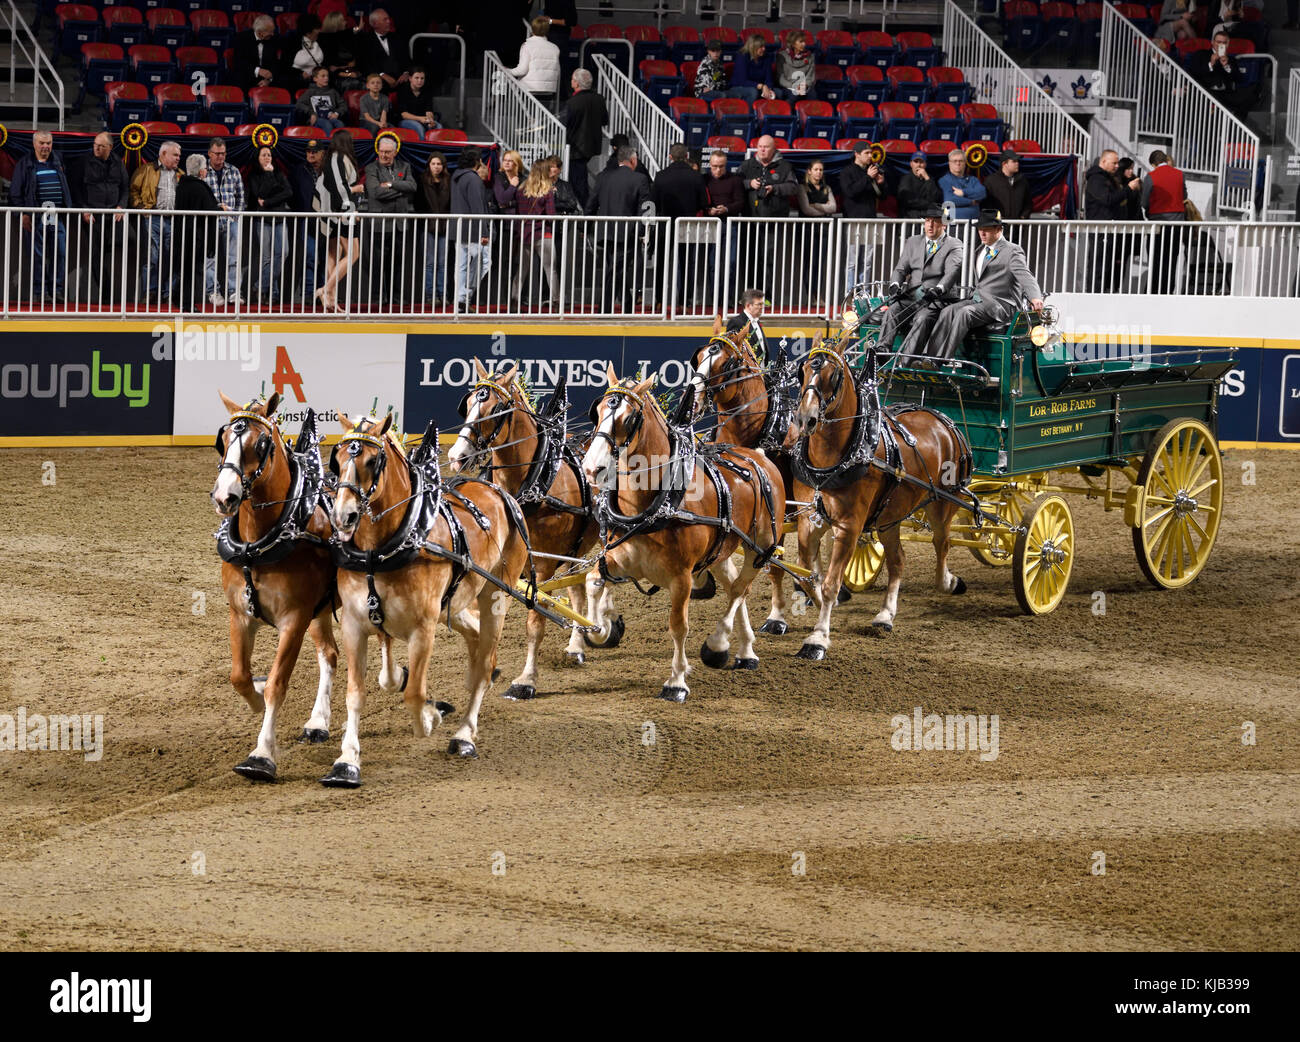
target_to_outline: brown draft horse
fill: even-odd
[[[335,569],[327,542],[331,532],[325,510],[309,499],[317,490],[302,487],[302,476],[291,466],[288,448],[274,420],[281,396],[240,406],[219,392],[231,420],[217,434],[216,447],[223,457],[210,497],[217,514],[229,522],[224,544],[242,566],[223,561],[221,579],[229,607],[232,685],[254,710],[264,715],[255,750],[233,770],[252,781],[274,781],[277,769],[276,721],[306,633],[316,646],[320,677],[315,705],[300,740],[318,743],[328,740],[332,681],[338,658],[330,615],[337,603],[334,588]],[[280,642],[267,677],[253,677],[251,663],[256,631],[265,624],[276,628]],[[275,546],[275,536],[287,522],[305,527],[307,538]],[[279,554],[291,545],[287,557]],[[293,498],[296,480],[299,497]]]
[[[779,469],[788,502],[795,498],[788,454],[781,448],[789,433],[789,414],[782,412],[770,398],[761,365],[748,343],[749,324],[737,331],[726,333],[721,316],[715,316],[713,337],[693,354],[691,383],[695,393],[695,412],[698,416],[704,410],[708,396],[712,397],[718,421],[714,441],[752,449],[761,447]],[[770,614],[758,632],[778,636],[788,633],[784,573],[780,568],[769,567],[768,574],[772,587]]]
[[[753,579],[780,540],[786,502],[779,472],[762,451],[722,446],[705,453],[689,434],[673,432],[650,391],[656,379],[619,381],[611,366],[607,368],[608,388],[593,407],[595,430],[582,466],[587,479],[605,491],[596,505],[605,543],[599,572],[604,581],[621,578],[642,579],[668,590],[671,598],[669,625],[675,648],[670,677],[658,696],[674,702],[686,700],[688,613],[693,573],[707,568],[728,597],[726,612],[701,649],[701,659],[712,668],[727,667],[731,637],[739,613],[739,647],[732,669],[756,669],[758,665],[745,599]],[[593,603],[600,579],[590,579],[588,604]],[[746,551],[738,568],[731,555],[742,545]]]
[[[476,463],[486,463],[492,479],[519,501],[528,523],[532,548],[542,554],[582,557],[595,545],[597,529],[591,510],[591,494],[577,460],[564,445],[562,430],[543,430],[542,423],[526,397],[515,364],[494,376],[474,357],[477,380],[463,402],[464,422],[447,458],[455,474]],[[548,624],[539,612],[530,609],[527,624],[527,650],[524,668],[505,693],[506,698],[527,699],[536,696],[537,654]],[[574,626],[566,651],[567,660],[576,666],[586,663],[582,633]],[[535,565],[538,583],[548,581],[563,563],[540,556]],[[573,609],[581,615],[587,612],[585,583],[568,588]]]
[[[527,535],[512,499],[493,485],[476,481],[441,486],[435,496],[392,432],[392,413],[379,422],[364,418],[355,424],[340,410],[344,433],[331,456],[331,467],[339,476],[332,521],[340,545],[338,585],[343,612],[341,626],[348,663],[347,720],[340,756],[322,783],[328,786],[354,788],[360,785],[359,718],[364,705],[367,645],[370,635],[405,640],[409,648],[409,677],[406,685],[381,673],[380,684],[386,691],[402,687],[416,737],[428,737],[452,707],[427,698],[427,671],[440,619],[465,640],[468,651],[464,683],[470,700],[448,747],[449,755],[475,758],[479,709],[494,675],[499,638],[511,597],[467,565],[472,563],[512,589],[528,559]],[[452,561],[431,547],[458,556]]]
[[[955,495],[971,475],[971,456],[965,440],[948,418],[925,408],[895,414],[880,409],[875,387],[874,353],[868,349],[867,364],[859,384],[844,356],[844,338],[824,341],[819,337],[802,366],[802,386],[791,434],[799,441],[793,446],[796,499],[815,505],[800,515],[798,534],[800,565],[815,569],[821,540],[829,527],[834,543],[825,577],[809,579],[819,611],[817,624],[797,654],[805,659],[822,660],[830,645],[830,619],[846,566],[865,528],[875,528],[884,546],[889,580],[883,608],[872,621],[873,631],[881,636],[893,630],[904,563],[899,524],[921,507],[931,527],[936,555],[936,586],[941,592],[964,594],[966,583],[947,569],[951,522],[959,504],[932,495],[931,486]],[[896,478],[895,467],[924,483],[918,485]]]

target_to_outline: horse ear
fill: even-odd
[[[487,379],[489,374],[476,355],[473,359],[477,380],[481,381]]]
[[[497,381],[503,387],[508,387],[510,383],[514,378],[518,370],[518,362],[512,362],[509,368],[503,373],[496,374],[502,378]]]
[[[236,403],[223,392],[219,390],[219,396],[224,406],[231,415],[241,410],[242,407]]]
[[[815,337],[810,351],[815,351],[822,346],[823,338],[821,334],[817,334]]]
[[[612,363],[607,363],[607,375],[608,386],[613,387],[618,386],[618,378],[612,366]]]
[[[350,433],[354,430],[355,425],[343,410],[336,410],[339,419],[344,433]]]
[[[722,317],[720,314],[715,314],[713,326],[713,331],[714,335],[721,335],[724,331],[724,327]]]
[[[749,336],[752,323],[752,321],[747,321],[745,325],[738,332],[736,336],[736,343],[739,344],[746,342]]]
[[[393,424],[393,415],[390,410],[386,415],[375,434],[375,436],[382,438],[390,429]]]
[[[653,388],[656,383],[658,378],[658,374],[654,374],[634,386],[633,392],[638,395],[644,394]]]
[[[281,396],[278,392],[273,394],[266,404],[264,415],[269,419],[274,416],[281,401]]]

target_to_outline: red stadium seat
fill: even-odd
[[[652,25],[639,24],[625,27],[623,32],[624,38],[635,43],[640,42],[661,43],[661,37],[659,31]]]
[[[831,150],[831,144],[827,139],[812,137],[801,137],[795,139],[790,146],[794,150]]]
[[[217,123],[193,122],[186,126],[185,131],[186,135],[209,137],[220,137],[229,136],[231,130],[226,125]]]
[[[243,32],[251,29],[253,21],[259,16],[259,12],[253,11],[236,12],[233,16],[233,26],[236,32]]]
[[[739,42],[736,31],[728,27],[722,26],[712,26],[701,29],[701,35],[704,41],[708,41],[715,38],[719,39],[725,44],[735,44]]]
[[[642,81],[647,81],[651,76],[678,77],[678,67],[671,61],[656,59],[642,60],[638,65],[638,75]]]
[[[151,138],[155,139],[161,137],[177,136],[181,134],[181,127],[175,123],[164,121],[147,121],[142,124]]]
[[[425,141],[429,142],[449,144],[458,143],[464,143],[468,141],[468,137],[465,131],[452,128],[429,130],[425,136]]]
[[[248,123],[239,125],[232,130],[232,135],[239,137],[250,136],[256,128],[257,124]]]
[[[410,128],[397,126],[388,128],[383,132],[396,134],[400,141],[405,142],[417,142],[421,140],[420,134]]]
[[[190,13],[190,24],[194,29],[207,28],[225,28],[230,26],[230,21],[226,12],[218,10],[197,10]]]
[[[317,139],[324,140],[327,136],[323,130],[315,126],[301,125],[303,126],[289,126],[284,129],[283,134],[284,138],[311,139]]]
[[[759,35],[769,48],[775,46],[775,36],[771,30],[763,27],[751,27],[740,30],[739,36],[741,41],[747,41],[751,35]]]
[[[1003,148],[1011,150],[1019,154],[1038,154],[1042,152],[1042,147],[1036,140],[1028,139],[1013,139],[1003,142]]]
[[[708,137],[707,144],[710,149],[722,149],[734,153],[744,153],[747,147],[744,139],[732,136],[720,135]]]
[[[774,137],[775,146],[778,150],[787,149],[791,146],[785,138],[778,137]],[[762,136],[751,138],[749,145],[750,148],[757,148]]]
[[[880,143],[886,152],[890,154],[910,155],[916,151],[917,147],[915,143],[907,140],[891,139],[886,139]]]
[[[373,140],[373,135],[367,128],[355,127],[348,127],[346,132],[350,133],[356,142],[367,142]]]
[[[367,92],[363,90],[356,89],[344,91],[344,98],[346,109],[346,122],[351,125],[359,125],[360,115],[360,100]]]
[[[669,99],[669,113],[676,120],[686,114],[703,115],[708,114],[709,110],[708,104],[701,99],[682,96]]]
[[[587,39],[591,40],[612,39],[624,39],[623,30],[617,25],[602,23],[585,26]]]
[[[949,140],[925,140],[919,146],[919,150],[928,155],[935,156],[947,156],[955,147],[954,142]]]
[[[749,103],[740,98],[718,98],[710,103],[710,108],[714,115],[748,115],[751,111]]]
[[[297,22],[300,15],[295,12],[287,12],[276,15],[275,20],[278,32],[283,36],[293,33],[297,27]]]
[[[871,143],[869,139],[863,138],[843,138],[836,141],[835,148],[842,151],[851,150],[860,142]]]
[[[247,95],[251,111],[255,116],[263,105],[287,106],[291,104],[291,98],[287,90],[275,87],[256,87],[250,89]]]

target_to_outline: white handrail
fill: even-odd
[[[427,32],[413,35],[409,40],[408,45],[409,54],[414,60],[415,45],[417,40],[432,39],[440,39],[454,41],[458,46],[460,57],[459,77],[457,83],[457,121],[460,125],[465,126],[466,108],[465,104],[467,61],[466,45],[463,37],[455,34]]]
[[[1254,215],[1256,198],[1255,164],[1260,154],[1260,138],[1108,2],[1103,7],[1100,66],[1104,79],[1103,110],[1131,106],[1133,120],[1131,137],[1135,145],[1142,139],[1156,139],[1167,146],[1180,170],[1187,174],[1214,181],[1217,210]]]
[[[1289,70],[1288,83],[1288,99],[1286,113],[1286,140],[1296,152],[1300,152],[1300,68],[1294,67]]]
[[[609,134],[626,133],[637,146],[641,164],[653,178],[665,164],[669,148],[674,143],[684,141],[684,132],[669,116],[602,54],[594,54],[593,59],[596,69],[596,89],[605,100],[609,115]]]
[[[37,130],[42,89],[48,94],[51,105],[58,109],[57,129],[63,131],[65,124],[65,94],[63,81],[13,1],[7,0],[7,10],[0,10],[0,15],[10,34],[9,85],[9,102],[14,102],[17,89],[16,75],[19,55],[32,70],[32,128]]]
[[[536,160],[552,154],[562,156],[566,177],[568,170],[568,151],[566,128],[554,114],[532,94],[528,92],[501,62],[495,51],[486,51],[484,57],[484,71],[482,95],[482,123],[493,137],[505,147],[520,152],[527,166],[531,166]]]

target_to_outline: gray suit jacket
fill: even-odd
[[[1023,249],[1017,244],[1002,238],[994,244],[997,255],[986,263],[980,273],[978,266],[986,248],[981,244],[975,252],[972,273],[975,277],[975,301],[996,304],[1005,316],[1019,306],[1021,299],[1042,299],[1042,290],[1028,267]]]
[[[391,168],[383,168],[377,161],[366,167],[365,184],[369,213],[410,213],[413,208],[413,200],[417,187],[410,164],[397,156]],[[391,182],[392,188],[380,187],[383,182]]]
[[[937,284],[946,292],[959,284],[964,250],[962,243],[956,238],[947,235],[941,236],[939,247],[932,257],[926,257],[927,240],[924,234],[918,234],[905,241],[891,278],[907,288],[927,288]]]

